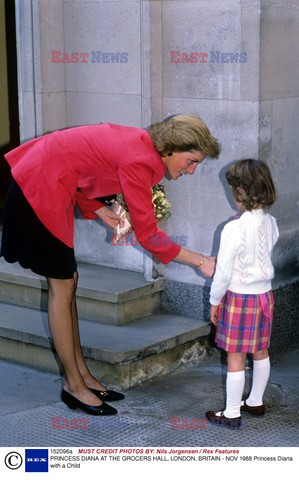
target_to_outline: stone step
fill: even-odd
[[[181,317],[169,314],[158,313],[121,326],[101,324],[85,320],[80,320],[81,341],[84,355],[93,374],[105,383],[122,389],[126,389],[138,384],[145,380],[171,371],[183,364],[197,363],[206,356],[207,337],[210,331],[210,326],[205,322],[191,318]],[[59,373],[60,367],[58,360],[54,352],[48,325],[46,312],[4,303],[0,303],[0,357],[14,362],[52,372]]]
[[[152,283],[144,280],[143,274],[129,271],[89,264],[78,263],[79,280],[77,294],[77,304],[80,317],[92,321],[114,325],[121,325],[152,314],[159,309],[160,301],[160,293],[163,288],[161,279]],[[45,310],[47,309],[47,283],[44,277],[39,276],[26,269],[21,268],[17,263],[9,264],[1,257],[0,262],[0,301],[21,306]]]

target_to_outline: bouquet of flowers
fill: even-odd
[[[112,201],[112,210],[116,213],[121,216],[125,223],[123,227],[117,226],[114,230],[114,234],[113,239],[116,244],[122,237],[128,235],[132,231],[132,227],[128,210],[125,200],[122,194],[117,194],[116,199]],[[171,214],[169,210],[171,205],[165,195],[164,185],[158,184],[152,187],[152,200],[155,210],[155,214],[157,221],[169,218]]]
[[[159,221],[163,219],[167,219],[169,218],[171,214],[169,210],[171,206],[170,202],[168,200],[165,195],[164,185],[158,184],[152,188],[152,201],[154,205],[155,210],[155,214],[157,221]]]

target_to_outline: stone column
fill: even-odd
[[[298,164],[299,142],[299,69],[298,56],[299,34],[299,1],[287,0],[283,2],[276,1],[262,0],[261,19],[261,67],[260,90],[260,127],[259,134],[260,158],[268,163],[272,171],[277,188],[278,198],[272,213],[277,217],[280,233],[280,239],[275,252],[276,276],[274,285],[279,286],[292,283],[299,278],[298,251],[299,237],[299,169]]]

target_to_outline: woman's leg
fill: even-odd
[[[83,378],[85,383],[88,387],[93,388],[99,390],[105,391],[106,389],[99,381],[94,378],[88,368],[83,355],[81,347],[79,328],[78,321],[78,315],[76,301],[76,297],[74,294],[72,301],[71,309],[72,313],[72,322],[76,361],[80,372]],[[75,272],[74,277],[75,284],[75,288],[77,288],[78,280],[78,274],[79,273]]]
[[[49,324],[55,347],[59,358],[64,369],[65,377],[64,389],[81,401],[87,404],[95,406],[101,405],[102,402],[88,389],[81,374],[77,361],[75,350],[75,339],[73,325],[72,307],[76,291],[76,278],[63,280],[48,278],[48,308]]]
[[[267,349],[259,351],[253,354],[253,378],[251,391],[249,396],[246,401],[246,404],[251,407],[263,405],[263,395],[269,378],[270,372],[270,365],[269,354]]]
[[[228,352],[227,357],[228,369],[227,369],[226,392],[226,408],[223,413],[225,417],[230,418],[235,418],[240,417],[240,411],[241,401],[245,383],[245,367],[246,353]]]

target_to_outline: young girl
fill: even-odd
[[[227,360],[228,368],[226,386],[226,408],[219,411],[209,411],[205,414],[210,422],[238,429],[241,425],[241,410],[256,415],[264,415],[263,395],[269,378],[270,366],[268,350],[272,323],[274,302],[271,286],[271,279],[275,276],[271,258],[272,251],[279,235],[276,220],[262,209],[271,207],[275,200],[275,190],[269,169],[263,162],[249,159],[234,163],[225,174],[237,207],[243,214],[226,224],[222,232],[216,270],[211,288],[210,299],[211,306],[210,313],[211,322],[217,326],[216,343],[227,352]],[[241,402],[245,381],[245,362],[247,353],[253,353],[253,380],[251,392],[246,401]]]

